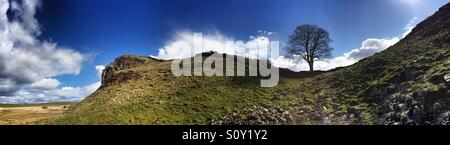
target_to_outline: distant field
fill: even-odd
[[[67,110],[70,106],[76,104],[74,103],[68,103],[60,102],[58,103],[54,103],[32,104],[0,104],[0,125],[18,125],[31,124],[36,121],[49,118],[60,114]]]

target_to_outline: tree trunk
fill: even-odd
[[[308,65],[309,63],[310,72],[313,72],[314,70],[314,65],[313,67],[314,62],[309,62]]]

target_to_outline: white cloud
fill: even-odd
[[[309,66],[304,60],[300,60],[300,58],[292,59],[293,58],[288,58],[284,56],[280,56],[280,57],[270,59],[273,65],[282,68],[287,68],[293,71],[304,71],[309,70]],[[328,70],[333,69],[338,67],[347,66],[355,63],[356,61],[343,56],[339,56],[331,59],[316,61],[314,63],[314,69],[317,70]]]
[[[40,28],[37,19],[35,18],[36,10],[40,4],[40,0],[26,0],[19,2],[16,1],[0,0],[0,85],[0,95],[5,95],[12,94],[23,86],[38,82],[44,79],[54,77],[65,74],[79,74],[82,64],[86,59],[84,55],[79,52],[69,49],[60,47],[55,43],[46,41],[42,41],[36,38],[40,35]]]
[[[41,32],[37,19],[35,18],[36,10],[40,4],[40,0],[27,0],[19,2],[14,0],[0,0],[0,95],[0,104],[34,103],[53,102],[73,102],[81,100],[95,91],[100,85],[100,81],[81,87],[71,87],[67,86],[58,88],[61,83],[53,77],[65,74],[72,74],[76,75],[80,73],[82,63],[86,60],[87,55],[81,53],[67,48],[62,48],[56,43],[37,39]],[[100,65],[94,68],[99,72],[105,67]]]
[[[16,95],[12,96],[0,96],[0,104],[14,104],[35,103],[58,102],[77,102],[82,100],[87,96],[91,94],[100,86],[100,82],[98,82],[82,87],[63,87],[58,89],[44,90],[21,90],[16,93]]]
[[[48,90],[49,89],[53,89],[57,88],[60,84],[60,82],[56,79],[51,78],[47,79],[48,78],[44,79],[43,79],[39,81],[32,83],[31,86],[33,89],[44,89]]]
[[[270,43],[269,36],[273,34],[273,32],[259,31],[260,35],[258,36],[250,36],[248,41],[236,40],[230,37],[225,36],[220,33],[216,31],[208,34],[202,34],[203,50],[195,50],[194,54],[198,54],[204,52],[213,51],[221,53],[231,54],[235,54],[241,56],[245,56],[251,58],[259,58],[267,56],[267,52]],[[164,47],[159,49],[159,52],[157,56],[152,56],[161,59],[176,59],[192,57],[193,56],[191,52],[194,47],[194,33],[189,31],[181,31],[176,33],[174,39],[170,41]],[[231,46],[227,47],[227,42],[233,42]]]
[[[391,39],[385,39],[369,38],[362,42],[362,46],[360,48],[351,50],[350,52],[344,54],[344,56],[348,58],[348,59],[352,59],[357,61],[368,57],[371,56],[376,53],[380,52],[393,45],[397,43],[400,39],[396,37],[395,37]]]
[[[344,54],[344,56],[350,58],[348,59],[353,59],[357,61],[362,60],[360,59],[366,58],[373,55],[374,54],[382,51],[395,44],[408,35],[413,29],[416,26],[417,22],[416,22],[418,18],[414,16],[408,23],[403,29],[404,29],[404,33],[400,37],[386,38],[369,38],[362,42],[362,46],[360,48],[351,50],[350,52]]]
[[[77,102],[82,100],[94,92],[100,87],[101,83],[100,81],[84,86],[80,87],[72,87],[68,86],[57,88],[60,84],[58,80],[54,79],[44,79],[31,85],[32,89],[23,89],[10,96],[0,96],[0,104],[12,104],[35,103],[58,102]],[[99,67],[96,66],[97,71]]]
[[[44,93],[49,94],[47,95],[53,96],[67,98],[75,98],[82,99],[87,96],[94,92],[100,87],[101,83],[100,82],[96,82],[83,87],[64,87],[60,89],[52,90],[48,91],[44,91]]]
[[[103,65],[96,65],[95,68],[97,71],[98,77],[101,78],[103,71],[105,68],[105,66]]]

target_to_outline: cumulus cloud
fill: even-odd
[[[380,52],[395,44],[408,35],[413,29],[416,26],[417,22],[416,22],[418,18],[414,17],[409,21],[407,25],[403,28],[404,30],[403,34],[399,37],[387,38],[371,38],[367,39],[362,42],[362,46],[360,48],[354,49],[349,52],[344,54],[344,56],[354,60],[357,61],[367,57],[371,56],[376,53]]]
[[[67,48],[62,48],[53,42],[47,41],[42,41],[36,38],[40,35],[40,28],[37,19],[35,18],[36,10],[40,5],[40,0],[25,0],[20,2],[13,0],[0,0],[0,86],[0,95],[11,95],[17,91],[25,85],[34,84],[34,87],[39,88],[49,88],[54,87],[56,81],[52,80],[53,85],[43,86],[43,80],[65,74],[79,74],[82,64],[85,60],[85,56],[81,53]],[[49,84],[49,79],[45,81]]]
[[[49,79],[45,78],[47,79],[43,79],[39,81],[35,82],[31,84],[31,87],[35,89],[44,89],[48,90],[49,89],[53,89],[57,88],[60,84],[60,82],[56,79],[51,78]]]
[[[391,39],[383,39],[371,38],[367,39],[362,42],[362,46],[360,48],[351,50],[350,52],[344,54],[344,56],[348,58],[348,59],[352,59],[357,61],[368,57],[373,55],[374,54],[382,51],[398,42],[400,39],[397,37],[395,37]]]
[[[272,32],[260,31],[258,36],[250,36],[250,39],[248,41],[236,40],[230,37],[225,36],[217,31],[213,32],[214,33],[202,34],[201,36],[203,44],[203,49],[194,49],[195,43],[195,33],[190,31],[181,31],[176,33],[173,39],[167,43],[164,47],[159,49],[159,52],[157,56],[152,56],[161,59],[174,59],[187,58],[199,53],[212,51],[221,53],[232,54],[243,56],[251,58],[267,58],[270,42],[270,36],[274,33]],[[194,53],[191,52],[194,51]]]
[[[36,11],[41,4],[41,0],[26,0],[22,1],[12,0],[0,0],[0,104],[6,103],[10,104],[17,103],[30,103],[79,101],[93,92],[100,86],[100,81],[88,85],[83,87],[64,87],[58,88],[61,83],[55,77],[66,74],[71,74],[76,75],[80,73],[82,63],[86,60],[86,55],[71,49],[59,47],[57,43],[49,41],[44,41],[37,39],[41,32],[38,21],[35,17]],[[100,66],[96,66],[97,71],[103,68]]]
[[[33,91],[35,90],[19,90],[15,96],[0,96],[0,104],[14,104],[35,103],[58,102],[77,102],[82,100],[87,96],[91,94],[100,86],[100,82],[98,82],[82,87],[64,87],[59,89],[45,90]]]
[[[0,96],[0,104],[12,104],[35,103],[58,102],[77,102],[82,100],[94,92],[100,87],[101,83],[100,81],[80,87],[76,87],[66,86],[59,88],[60,83],[58,80],[49,78],[51,79],[44,79],[32,84],[30,89],[22,89],[14,93],[14,95],[8,96]],[[94,68],[98,71],[101,65],[99,65]]]
[[[96,82],[94,83],[93,83],[83,87],[64,87],[60,89],[52,90],[48,91],[44,91],[45,94],[52,96],[63,98],[71,98],[80,99],[80,100],[89,95],[95,91],[100,87],[101,83],[100,82]]]

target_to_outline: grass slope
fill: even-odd
[[[41,122],[43,124],[211,124],[242,122],[246,124],[252,124],[252,120],[265,120],[267,124],[418,124],[442,124],[438,118],[445,119],[445,115],[448,111],[449,97],[448,86],[442,76],[450,73],[450,5],[447,4],[438,12],[417,26],[406,38],[384,51],[350,66],[334,71],[324,73],[314,77],[303,79],[281,78],[279,85],[272,88],[260,88],[258,77],[175,77],[171,74],[169,61],[161,61],[146,57],[136,56],[126,56],[118,58],[115,62],[108,66],[105,74],[110,76],[97,91],[62,116]],[[273,109],[282,111],[286,118],[277,119],[278,115],[270,116]],[[440,105],[437,110],[436,104]],[[260,121],[255,124],[262,124]]]

